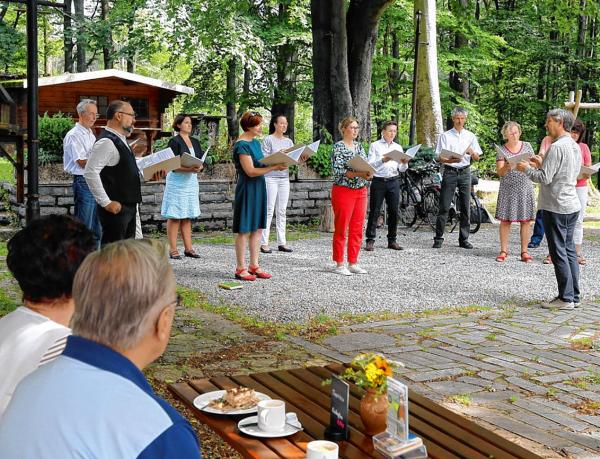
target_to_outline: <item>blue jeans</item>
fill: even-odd
[[[544,237],[544,226],[542,217],[544,210],[538,210],[536,214],[535,224],[534,227],[530,242],[532,244],[540,245]]]
[[[569,302],[580,302],[579,279],[579,264],[578,264],[573,235],[579,212],[568,214],[559,214],[545,210],[543,213],[543,219],[549,251],[553,264],[558,286],[558,296],[561,300]]]
[[[102,237],[102,228],[97,213],[97,204],[83,176],[81,175],[73,175],[73,189],[75,206],[74,211],[74,217],[81,221],[82,223],[94,233],[94,240],[99,248]]]

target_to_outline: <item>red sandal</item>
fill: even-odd
[[[533,259],[529,254],[527,251],[521,253],[521,261],[527,263],[529,263],[533,261]]]
[[[237,268],[235,272],[235,278],[240,280],[247,281],[252,281],[256,280],[256,276],[251,273],[248,270],[248,274],[244,275],[240,274],[248,269],[244,268]]]
[[[249,266],[248,271],[248,272],[256,277],[263,279],[268,279],[272,278],[272,275],[264,271],[258,265],[256,266]]]
[[[498,262],[504,262],[508,254],[506,251],[500,251],[499,255],[497,256],[495,260]]]

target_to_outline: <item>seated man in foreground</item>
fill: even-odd
[[[76,274],[73,289],[75,311],[71,323],[73,331],[61,356],[25,378],[18,387],[2,421],[0,432],[0,450],[3,458],[109,458],[200,458],[198,441],[190,424],[171,406],[153,393],[141,370],[162,355],[167,345],[177,302],[173,272],[168,262],[166,247],[155,240],[125,240],[111,244],[88,256]]]
[[[68,327],[74,308],[72,289],[75,273],[86,256],[96,248],[92,232],[81,222],[68,216],[51,215],[33,221],[25,228],[16,233],[7,245],[8,251],[6,261],[8,268],[22,289],[23,305],[5,316],[0,321],[0,419],[18,383],[32,371],[58,357],[64,349],[67,336],[72,333]]]

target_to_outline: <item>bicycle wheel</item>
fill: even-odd
[[[470,233],[475,234],[480,228],[483,217],[483,213],[484,211],[480,202],[478,198],[475,193],[471,192],[470,205]]]
[[[410,190],[403,186],[400,189],[400,198],[399,203],[398,216],[399,224],[405,227],[411,227],[416,221],[417,217],[417,213],[415,207],[415,201],[413,196]]]
[[[439,196],[440,194],[438,190],[434,188],[430,188],[425,191],[422,204],[423,208],[424,219],[434,230],[436,224],[438,212],[439,212]]]

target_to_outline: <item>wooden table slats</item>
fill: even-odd
[[[247,375],[225,376],[179,383],[169,386],[173,393],[191,407],[198,419],[209,426],[244,457],[251,459],[304,459],[307,442],[323,438],[323,432],[329,421],[330,387],[322,384],[323,380],[330,378],[332,374],[339,374],[346,368],[341,365],[330,365],[326,367],[299,368]],[[504,459],[542,459],[533,453],[420,395],[409,390],[409,418],[411,431],[422,437],[431,458]],[[295,411],[305,430],[292,436],[276,439],[253,438],[240,433],[237,428],[237,422],[243,417],[212,415],[193,408],[193,400],[200,394],[216,390],[241,386],[249,387],[286,402],[286,411]],[[359,413],[362,390],[350,383],[349,440],[339,442],[340,458],[349,459],[384,458],[373,449],[372,438],[363,432],[364,428]]]

